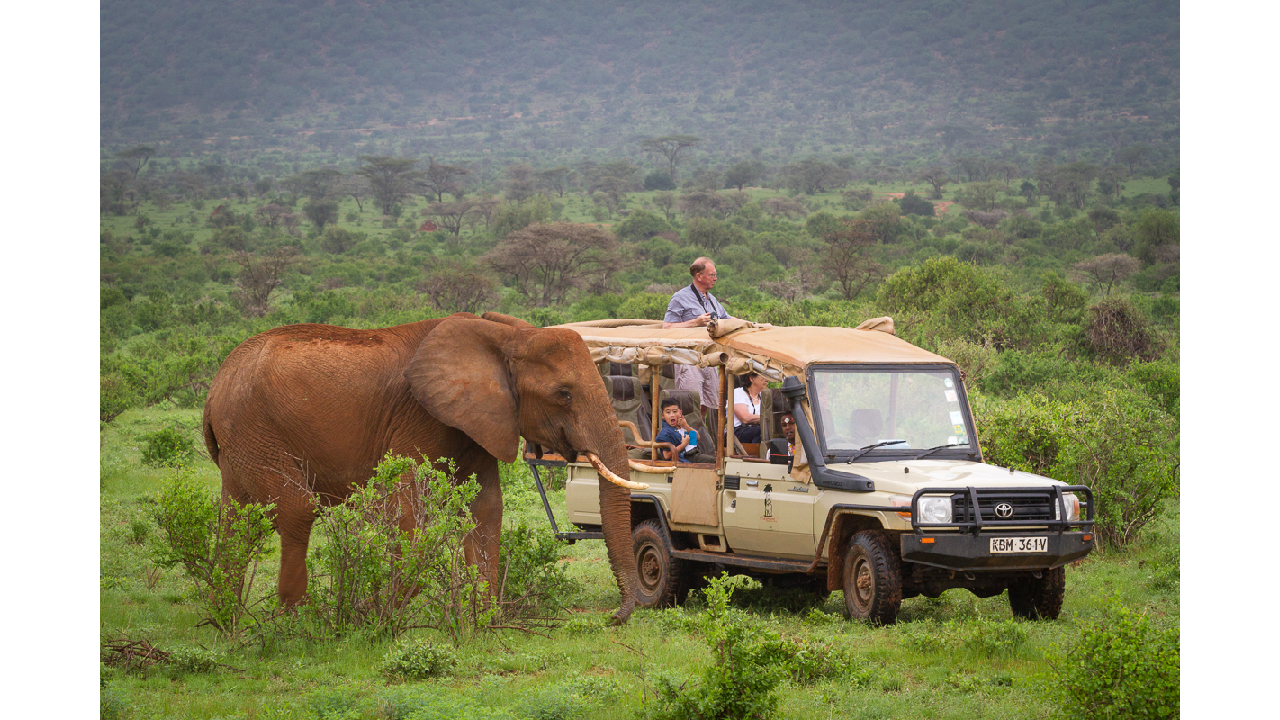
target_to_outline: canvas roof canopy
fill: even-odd
[[[885,330],[806,326],[778,327],[738,320],[724,321],[716,328],[663,328],[660,321],[636,320],[606,320],[567,324],[559,326],[580,333],[596,362],[638,363],[651,365],[686,364],[708,367],[725,365],[734,375],[756,370],[772,380],[802,372],[807,365],[819,363],[870,363],[881,364],[940,363],[953,364],[948,359],[917,347],[892,334],[892,321],[885,317],[862,325]]]

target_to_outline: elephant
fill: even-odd
[[[541,328],[499,313],[456,315],[368,331],[317,324],[284,325],[249,338],[230,353],[212,380],[203,415],[203,434],[209,455],[221,471],[223,501],[274,503],[273,522],[282,542],[278,592],[283,607],[304,601],[307,587],[306,555],[317,503],[339,504],[369,478],[387,452],[433,461],[453,459],[459,477],[475,476],[481,489],[470,507],[477,524],[466,544],[467,558],[495,588],[502,515],[498,461],[515,462],[520,436],[571,461],[584,455],[600,475],[600,509],[609,561],[623,598],[613,620],[624,623],[634,609],[637,578],[633,554],[629,489],[629,468],[623,436],[600,376],[581,337],[568,329]]]

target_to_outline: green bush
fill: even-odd
[[[648,709],[651,720],[700,720],[710,718],[766,718],[773,715],[779,702],[775,689],[788,671],[778,636],[757,626],[742,611],[728,607],[734,589],[759,583],[745,576],[726,576],[709,579],[704,594],[708,607],[698,618],[699,629],[712,651],[714,663],[705,668],[699,681],[678,682],[670,677],[662,676],[657,679],[656,702]]]
[[[164,427],[142,436],[143,446],[141,452],[141,459],[144,464],[155,467],[183,465],[195,457],[194,441],[183,429],[176,427]]]
[[[523,697],[517,708],[520,716],[532,720],[580,720],[585,718],[590,705],[587,701],[571,692],[567,692],[562,688],[549,688],[541,691],[535,691]]]
[[[894,314],[904,339],[927,348],[934,347],[942,340],[963,339],[997,349],[1032,346],[1045,334],[1043,306],[1041,298],[1021,298],[1015,295],[996,272],[960,262],[954,257],[945,256],[927,259],[923,263],[901,269],[880,284],[877,306]]]
[[[312,716],[317,720],[357,720],[362,717],[358,707],[358,699],[348,691],[340,689],[326,689],[315,692],[308,700],[307,704]]]
[[[128,717],[130,706],[126,700],[112,688],[108,686],[103,686],[100,691],[100,720],[116,720]]]
[[[384,655],[380,669],[382,674],[391,678],[406,680],[419,680],[446,675],[456,667],[458,659],[452,648],[419,641],[397,643]]]
[[[563,612],[572,596],[578,589],[578,584],[569,577],[560,561],[563,547],[544,523],[532,529],[522,522],[517,527],[503,527],[499,559],[502,580],[497,592],[497,600],[505,617],[528,617],[534,615],[553,617]]]
[[[219,654],[214,651],[197,647],[183,646],[169,652],[167,660],[168,667],[173,671],[179,674],[200,674],[212,672],[218,667]]]
[[[1026,642],[1029,634],[1025,624],[1011,619],[1000,621],[993,621],[980,618],[965,621],[961,626],[961,646],[968,651],[989,658],[1005,658],[1015,655]]]
[[[1125,365],[1134,361],[1150,361],[1159,357],[1165,344],[1146,316],[1128,300],[1123,298],[1112,298],[1088,308],[1082,334],[1078,341],[1079,348],[1085,356],[1115,365]]]
[[[1096,533],[1105,543],[1118,547],[1128,545],[1156,515],[1166,498],[1177,496],[1179,464],[1178,422],[1145,394],[1131,390],[1102,387],[1090,390],[1075,400],[1066,401],[1030,393],[1004,402],[976,395],[974,405],[980,443],[988,462],[1040,474],[1071,484],[1087,485],[1094,492]]]
[[[222,505],[217,496],[202,488],[199,482],[180,470],[164,486],[153,509],[153,517],[161,532],[152,542],[152,555],[158,565],[168,568],[181,565],[186,576],[196,584],[209,624],[232,636],[256,619],[250,612],[248,595],[259,563],[266,551],[266,543],[273,531],[269,513],[274,506],[240,505],[233,499]]]
[[[1173,417],[1178,417],[1180,413],[1180,372],[1177,364],[1162,360],[1161,361],[1132,363],[1126,368],[1123,378],[1141,389],[1158,404],[1164,412]]]
[[[353,716],[364,717],[372,716],[386,720],[515,720],[516,716],[504,709],[487,707],[479,704],[467,697],[439,687],[396,686],[383,692],[374,701],[373,713],[357,714],[353,702],[348,710]]]
[[[670,299],[670,294],[644,292],[631,295],[619,306],[618,312],[620,318],[632,318],[661,320],[665,315]]]
[[[785,669],[792,683],[805,686],[829,679],[839,679],[857,687],[868,687],[878,674],[874,667],[858,659],[845,644],[838,642],[796,642],[781,640],[773,644],[772,650],[775,655],[774,663]]]
[[[436,471],[430,464],[388,454],[374,471],[376,475],[341,504],[322,510],[315,524],[329,539],[309,557],[308,602],[300,612],[323,637],[340,637],[357,631],[396,636],[409,627],[431,627],[449,632],[456,643],[473,630],[486,625],[499,608],[478,601],[488,591],[477,567],[464,561],[463,538],[476,527],[468,507],[480,489],[474,477],[454,483],[451,471]],[[412,533],[399,529],[405,512],[413,514]]]
[[[1113,601],[1104,618],[1087,626],[1078,640],[1055,669],[1057,701],[1063,716],[1085,720],[1123,718],[1146,719],[1177,718],[1180,711],[1179,667],[1180,661],[1180,641],[1176,629],[1156,628],[1142,615]]]

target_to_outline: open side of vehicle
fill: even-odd
[[[613,395],[635,459],[631,479],[649,486],[631,493],[634,548],[639,577],[638,602],[647,608],[679,604],[704,576],[729,569],[778,585],[807,587],[819,593],[842,589],[849,616],[876,624],[894,623],[904,597],[936,597],[949,588],[965,588],[982,598],[1008,591],[1011,610],[1020,617],[1056,619],[1066,590],[1064,566],[1092,551],[1093,499],[1090,489],[983,464],[958,367],[884,332],[838,328],[775,328],[747,323],[731,328],[665,330],[643,321],[599,321],[566,326],[580,331],[597,359]],[[721,397],[728,397],[732,375],[757,371],[773,382],[761,434],[784,451],[778,418],[785,411],[795,418],[794,457],[736,443],[729,407],[722,406],[714,418],[696,418],[715,435],[716,463],[688,464],[656,459],[659,399],[678,396],[663,368],[680,363],[719,369]],[[598,475],[589,464],[566,461],[532,446],[526,452],[556,536],[569,541],[599,538]],[[566,504],[575,531],[559,532],[538,469],[549,465],[567,467]]]

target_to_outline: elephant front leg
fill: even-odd
[[[477,525],[464,539],[464,550],[467,561],[479,569],[481,579],[488,581],[490,596],[497,596],[500,591],[501,575],[499,559],[503,509],[499,476],[495,460],[491,472],[475,472],[481,489],[469,508]]]

